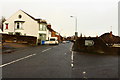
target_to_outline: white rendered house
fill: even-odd
[[[11,34],[16,35],[14,34],[18,35],[31,36],[37,37],[37,43],[41,42],[43,39],[44,41],[49,39],[50,36],[51,38],[51,33],[48,29],[47,26],[47,22],[44,20],[40,19],[36,19],[25,12],[21,10],[18,11],[4,22],[3,25],[3,32],[7,34]]]

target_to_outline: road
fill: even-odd
[[[2,57],[2,65],[0,65],[1,68],[2,66],[2,74],[3,78],[117,78],[118,76],[118,56],[99,55],[87,54],[75,52],[71,50],[72,48],[73,43],[65,43],[67,44],[52,45],[48,45],[33,47],[29,48],[14,52],[10,54],[3,54]]]

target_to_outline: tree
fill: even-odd
[[[5,17],[1,16],[3,17],[0,19],[0,28],[3,32],[3,24],[6,20]]]

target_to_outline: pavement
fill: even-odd
[[[2,74],[3,78],[82,78],[86,79],[91,78],[118,78],[118,56],[116,55],[107,55],[89,54],[80,52],[76,52],[72,51],[72,47],[73,43],[64,43],[66,44],[52,45],[47,45],[41,46],[31,47],[18,51],[13,52],[10,54],[3,54],[2,57],[2,65],[0,65],[0,66],[2,69]]]

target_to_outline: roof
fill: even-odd
[[[47,26],[47,29],[52,32],[52,31],[56,33],[59,33],[57,32],[50,27]]]
[[[112,35],[114,34],[110,35],[110,33],[104,33],[104,34],[100,36],[106,43],[120,43],[120,37],[118,36]]]
[[[42,19],[37,19],[25,12],[26,11],[20,10],[30,17],[36,21],[40,21]]]
[[[53,29],[47,26],[47,29],[50,31],[55,31]]]
[[[40,24],[40,22],[43,23],[48,23],[46,21],[41,19],[37,19],[25,12],[26,11],[20,10],[23,12],[34,20],[39,22]],[[50,31],[52,31],[57,32],[55,31],[51,28],[47,26],[47,29]]]

